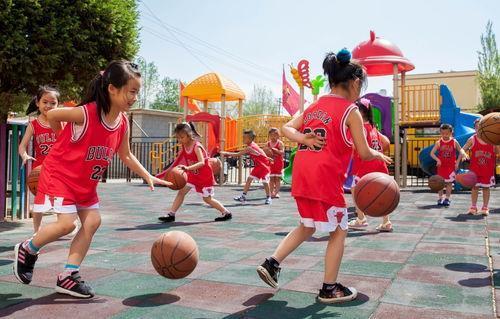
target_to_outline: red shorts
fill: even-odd
[[[336,230],[338,226],[343,230],[348,230],[348,212],[346,207],[336,207],[324,202],[301,197],[295,197],[298,210],[301,217],[301,223],[306,227],[315,228],[321,231],[332,232]]]
[[[453,166],[446,166],[440,165],[442,166],[437,167],[437,175],[443,177],[446,183],[450,183],[455,181],[455,167]]]
[[[265,166],[255,166],[250,173],[249,177],[255,180],[256,181],[261,181],[261,180],[265,183],[269,182],[270,176],[270,168]]]
[[[283,159],[281,158],[279,159],[275,159],[275,161],[271,164],[270,171],[270,176],[273,177],[280,177],[282,176],[283,164],[284,166]]]
[[[478,175],[477,178],[477,182],[475,186],[477,187],[481,187],[486,188],[493,187],[495,184],[495,176],[492,175],[488,176],[482,176]]]
[[[196,185],[189,183],[187,183],[186,186],[191,187],[189,188],[194,189],[196,193],[199,193],[203,198],[213,196],[215,192],[213,191],[215,190],[213,185],[211,186],[206,186]]]
[[[56,213],[75,213],[80,210],[89,209],[99,209],[99,200],[96,192],[87,198],[83,199],[76,199],[59,196],[50,196],[39,191],[36,195],[34,201],[34,207],[33,212],[38,213],[43,213],[47,212],[52,211]]]

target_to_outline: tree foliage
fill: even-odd
[[[6,118],[6,114],[11,108],[17,95],[33,95],[40,84],[53,84],[59,87],[64,98],[79,99],[84,89],[95,75],[106,66],[109,61],[116,59],[132,59],[139,49],[138,32],[138,8],[135,0],[83,0],[79,1],[67,0],[5,0],[0,2],[0,95],[0,122]]]
[[[481,40],[482,50],[478,52],[479,56],[478,64],[479,74],[478,79],[481,93],[482,103],[479,108],[482,110],[496,108],[500,108],[500,58],[496,42],[495,35],[492,30],[492,22],[488,20],[485,33],[481,35]]]
[[[137,63],[141,72],[142,82],[142,86],[139,95],[137,103],[137,107],[142,108],[149,108],[160,88],[160,76],[156,64],[153,62],[148,62],[142,57],[138,57],[135,62]]]
[[[170,111],[179,111],[179,94],[180,96],[179,80],[170,78],[168,77],[164,77],[160,84],[159,89],[156,94],[154,102],[150,105],[152,109],[156,109]]]
[[[279,106],[276,100],[272,91],[268,88],[264,86],[255,85],[249,99],[244,103],[243,109],[244,115],[272,114],[278,114]]]

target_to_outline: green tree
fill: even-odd
[[[243,109],[244,115],[272,114],[278,114],[279,106],[276,100],[272,91],[268,88],[264,86],[255,85],[249,99],[244,103]]]
[[[153,101],[160,88],[160,76],[156,65],[153,61],[148,63],[143,57],[139,57],[135,60],[141,71],[142,85],[137,103],[139,108],[150,108]]]
[[[496,108],[500,107],[500,58],[496,42],[495,35],[492,30],[492,22],[488,20],[485,33],[481,35],[481,39],[482,51],[478,51],[479,57],[478,65],[479,73],[478,79],[481,93],[482,103],[479,107],[482,110]]]
[[[135,0],[110,0],[106,1],[90,0],[75,1],[71,0],[5,0],[0,3],[0,123],[5,122],[8,111],[12,109],[18,96],[32,96],[40,84],[53,84],[59,87],[64,98],[79,99],[84,89],[95,75],[106,66],[109,61],[116,59],[132,59],[139,49],[138,32],[138,8]]]
[[[161,81],[160,87],[156,95],[154,102],[149,106],[153,109],[156,109],[170,111],[179,111],[179,80],[166,77]]]

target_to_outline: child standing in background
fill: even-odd
[[[460,152],[462,160],[467,159],[467,155],[463,150],[457,140],[452,137],[453,131],[453,127],[448,124],[442,124],[440,127],[440,132],[441,138],[436,143],[432,149],[430,155],[437,163],[437,175],[441,176],[445,181],[445,187],[446,189],[445,198],[443,198],[443,190],[439,190],[437,205],[442,206],[449,207],[451,202],[450,200],[452,188],[452,184],[455,180],[455,171],[458,170],[459,165],[459,161],[457,161],[456,152]],[[436,150],[438,154],[436,157]]]
[[[271,171],[270,164],[272,162],[272,158],[268,157],[262,149],[254,141],[256,136],[255,132],[251,130],[248,130],[243,132],[243,143],[248,146],[243,150],[239,152],[221,152],[222,155],[237,157],[245,155],[249,155],[255,165],[246,181],[242,194],[234,198],[234,200],[244,203],[246,202],[246,197],[251,185],[252,181],[262,181],[265,190],[266,196],[265,204],[268,205],[272,203],[270,188],[269,184]]]
[[[268,133],[269,139],[266,146],[272,153],[273,162],[271,163],[270,172],[270,190],[272,198],[280,198],[279,191],[280,191],[282,174],[284,162],[284,143],[280,139],[280,133],[278,128],[273,127],[270,128]]]

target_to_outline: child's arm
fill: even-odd
[[[84,123],[85,117],[83,109],[80,107],[65,107],[61,108],[57,108],[50,110],[47,114],[47,118],[49,122],[51,128],[57,133],[62,130],[63,126],[63,122],[72,122],[78,125],[82,125]]]
[[[468,160],[469,158],[467,154],[462,148],[456,139],[455,142],[455,147],[458,152],[459,150],[459,156],[457,160],[457,165],[458,167],[458,163],[462,162],[460,161]]]
[[[222,155],[232,157],[239,157],[248,153],[248,147],[238,152],[229,152],[223,151],[219,153]]]
[[[280,148],[279,149],[277,148],[271,148],[273,152],[273,153],[277,154],[281,156],[283,156],[285,152],[284,151],[284,143],[281,141],[279,141],[279,144],[278,144]]]
[[[389,150],[390,148],[390,141],[388,137],[379,132],[379,135],[381,142],[382,149],[384,152]]]
[[[302,114],[286,123],[282,128],[282,132],[284,136],[291,140],[296,142],[307,146],[311,148],[317,147],[321,148],[325,144],[325,140],[323,137],[319,136],[312,132],[305,134],[299,131],[303,124],[303,116]]]
[[[205,165],[205,161],[203,153],[201,147],[196,147],[195,149],[195,153],[197,157],[198,161],[198,162],[189,166],[180,165],[179,167],[184,170],[188,171],[192,171],[200,168],[204,166]]]
[[[154,190],[154,184],[161,184],[167,186],[172,186],[173,184],[169,182],[159,179],[153,176],[148,172],[131,152],[129,142],[129,129],[123,139],[118,151],[118,154],[123,163],[134,172],[144,179],[148,184],[151,190]]]
[[[432,149],[430,153],[431,158],[433,158],[436,162],[436,164],[438,167],[441,166],[441,162],[439,158],[436,156],[436,152],[439,146],[439,141],[437,141]]]
[[[466,155],[468,150],[469,151],[473,145],[473,137],[469,138],[462,149],[462,150]],[[462,153],[461,151],[460,154],[457,160],[457,162],[460,162],[464,160]],[[466,158],[465,156],[465,160],[470,158],[468,156],[468,154]]]
[[[352,139],[357,151],[362,160],[366,160],[379,159],[383,161],[388,164],[392,162],[391,158],[384,155],[384,154],[374,150],[370,148],[368,144],[364,133],[363,126],[363,120],[361,115],[359,111],[356,109],[349,113],[346,124],[349,128],[351,133]]]
[[[33,135],[33,128],[31,124],[29,124],[22,139],[18,149],[19,155],[21,156],[22,160],[22,165],[25,165],[28,160],[34,160],[36,159],[27,154],[27,147],[30,140]]]

